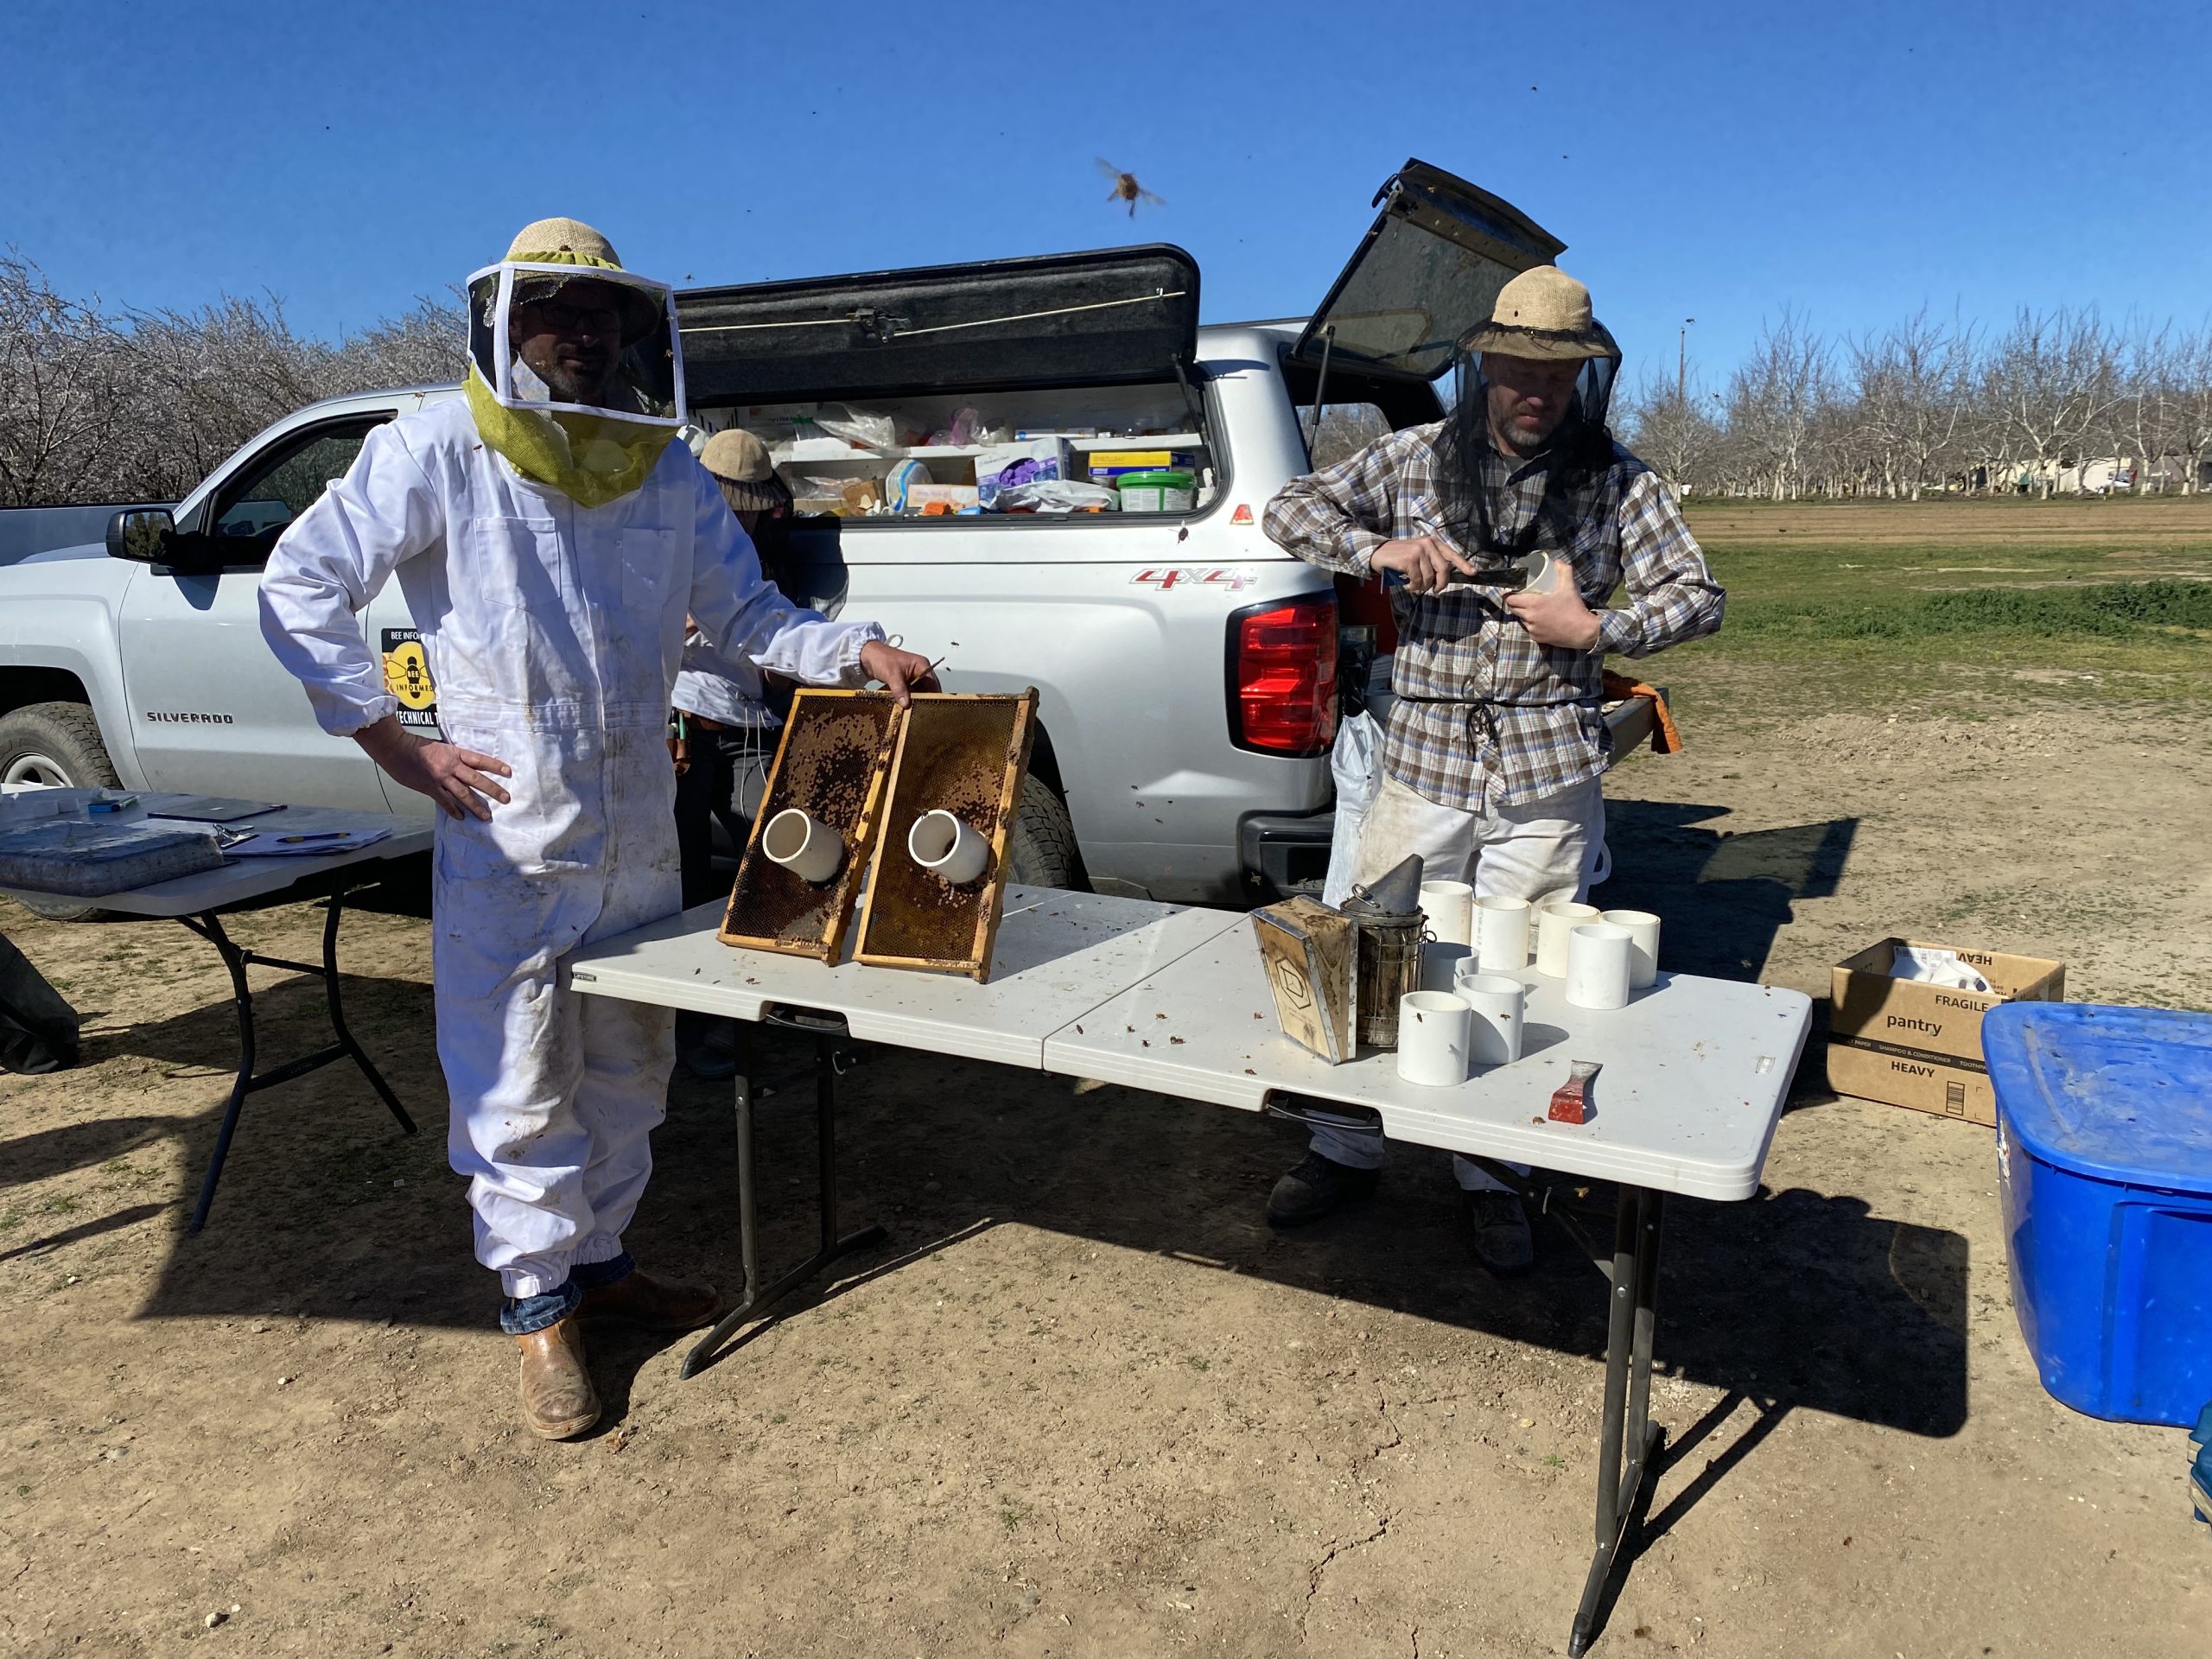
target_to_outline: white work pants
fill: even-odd
[[[645,721],[605,733],[535,734],[518,722],[474,723],[459,709],[447,712],[448,733],[460,746],[500,756],[513,765],[516,806],[496,812],[493,823],[440,819],[433,868],[433,962],[438,1048],[451,1096],[448,1161],[469,1179],[478,1260],[500,1274],[505,1294],[519,1299],[559,1290],[572,1267],[613,1260],[652,1170],[650,1135],[662,1120],[673,1058],[672,1017],[665,1008],[581,995],[563,982],[565,958],[577,947],[676,912],[680,900],[671,768],[661,725]]]
[[[1468,880],[1478,896],[1519,897],[1538,906],[1557,899],[1583,899],[1604,844],[1605,809],[1599,779],[1594,779],[1557,795],[1516,806],[1498,806],[1478,812],[1437,804],[1386,772],[1362,824],[1357,881],[1371,884],[1412,853],[1422,856],[1424,880]],[[1321,1126],[1313,1135],[1311,1148],[1339,1164],[1356,1168],[1380,1168],[1387,1160],[1387,1141],[1373,1134]],[[1479,1166],[1454,1154],[1454,1173],[1461,1187],[1470,1191],[1505,1190]]]

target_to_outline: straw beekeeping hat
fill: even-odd
[[[757,435],[733,427],[711,435],[700,455],[701,465],[722,486],[724,495],[738,511],[770,511],[790,499],[789,492],[776,475],[765,445]]]
[[[1539,265],[1520,273],[1501,289],[1491,320],[1470,331],[1461,340],[1461,350],[1469,353],[1491,352],[1529,359],[1564,360],[1619,357],[1618,348],[1607,331],[1594,320],[1590,294],[1584,284],[1552,265]]]
[[[508,261],[550,262],[555,255],[570,255],[575,258],[558,262],[593,264],[621,270],[620,258],[604,235],[588,225],[567,217],[552,217],[532,222],[518,233],[504,257]]]

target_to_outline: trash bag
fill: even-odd
[[[9,940],[0,936],[0,1070],[38,1075],[75,1066],[79,1060],[79,1015]]]
[[[1323,895],[1324,903],[1339,906],[1349,895],[1357,869],[1360,830],[1378,785],[1382,730],[1373,715],[1362,711],[1341,721],[1330,760],[1336,789],[1336,804],[1330,857]]]

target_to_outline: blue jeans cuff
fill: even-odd
[[[545,1329],[576,1311],[587,1292],[615,1283],[634,1270],[634,1260],[626,1249],[607,1262],[574,1264],[567,1280],[554,1291],[528,1297],[503,1299],[500,1318],[501,1329],[508,1335],[519,1336]]]
[[[543,1330],[573,1313],[581,1303],[584,1292],[573,1275],[553,1292],[520,1298],[504,1298],[500,1315],[501,1330],[510,1336],[520,1336]]]

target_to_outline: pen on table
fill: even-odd
[[[298,834],[274,837],[279,844],[293,844],[320,841],[348,838],[352,832],[342,830]]]

